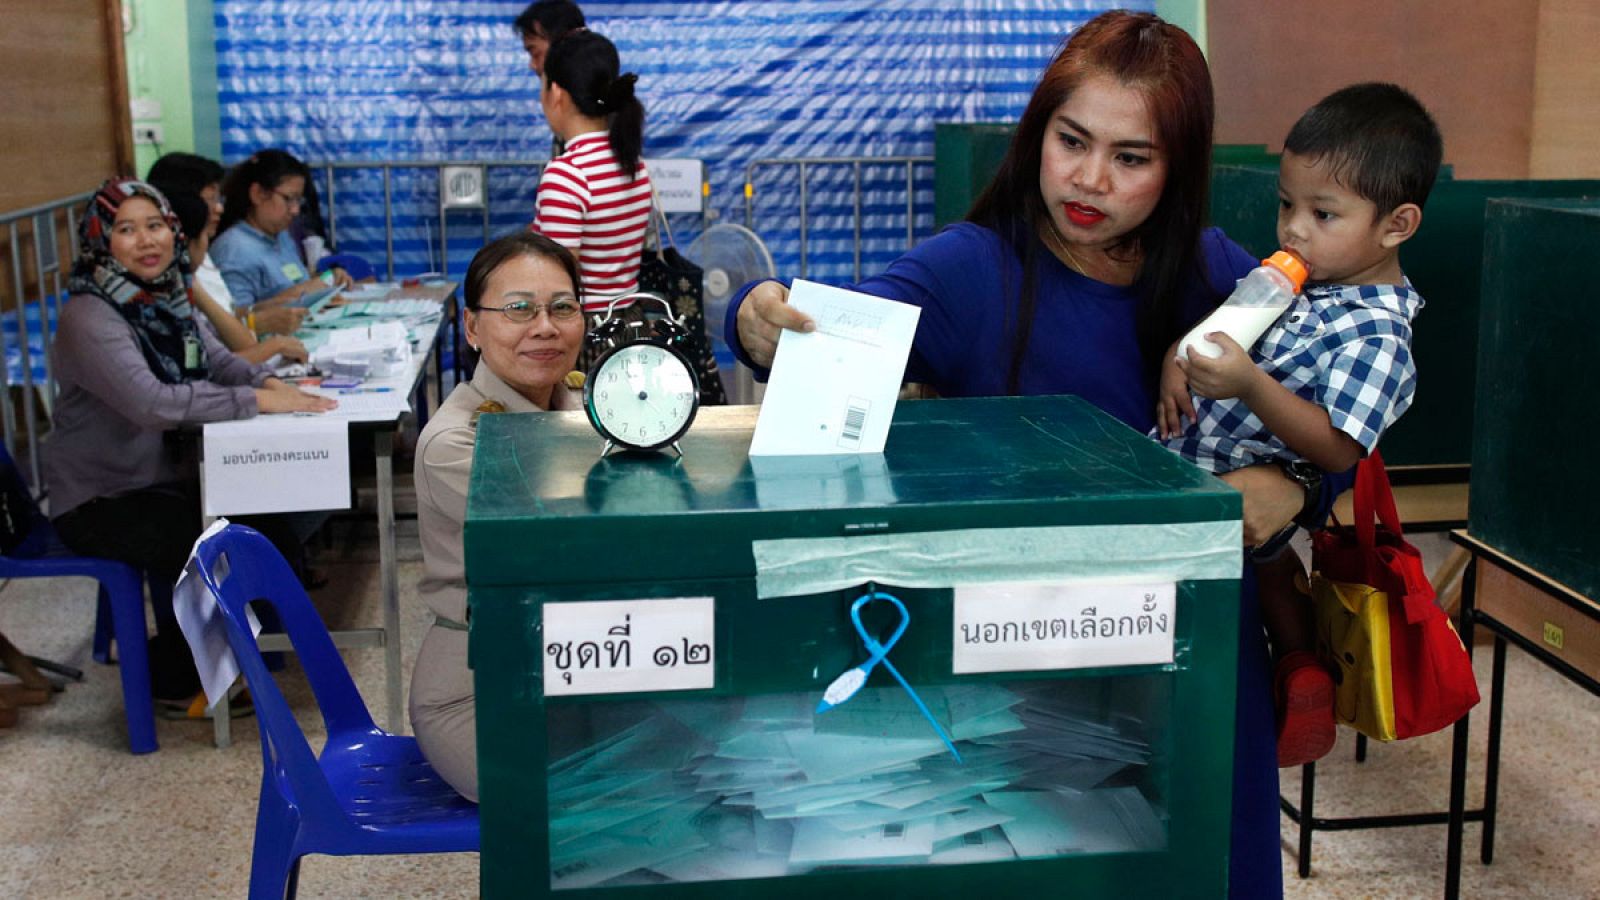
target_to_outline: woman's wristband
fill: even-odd
[[[1301,460],[1290,461],[1278,460],[1277,463],[1285,476],[1300,486],[1304,493],[1302,508],[1294,517],[1294,521],[1303,527],[1312,530],[1322,527],[1323,522],[1318,520],[1317,514],[1321,507],[1321,491],[1323,476],[1322,471],[1311,463]]]

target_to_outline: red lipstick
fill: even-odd
[[[1107,216],[1103,212],[1094,207],[1077,203],[1068,203],[1064,205],[1064,210],[1069,221],[1073,224],[1080,227],[1090,227],[1102,221]]]

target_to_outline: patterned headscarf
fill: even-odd
[[[165,197],[149,184],[129,178],[108,179],[90,200],[79,227],[80,249],[69,280],[70,293],[95,295],[114,307],[133,327],[145,357],[155,375],[166,384],[207,379],[208,366],[189,294],[187,245],[179,223]],[[140,195],[155,204],[174,232],[173,260],[170,265],[150,282],[131,274],[111,253],[111,235],[117,211],[126,200]],[[194,347],[192,360],[186,358]]]

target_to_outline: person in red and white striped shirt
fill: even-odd
[[[647,169],[641,160],[644,108],[634,95],[635,73],[619,74],[620,64],[615,46],[601,35],[586,30],[568,33],[552,45],[545,59],[540,103],[554,133],[567,144],[564,152],[547,166],[539,181],[533,230],[571,249],[579,259],[584,308],[590,313],[604,312],[611,298],[637,289],[641,252],[650,214],[652,193]]]

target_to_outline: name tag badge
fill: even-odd
[[[296,283],[305,279],[306,273],[299,264],[291,262],[281,265],[281,271],[285,277]]]
[[[201,343],[197,335],[190,333],[184,335],[184,368],[189,371],[197,370],[200,366],[202,350]]]

